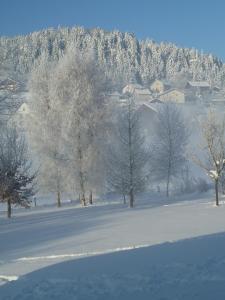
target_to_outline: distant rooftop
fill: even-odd
[[[210,87],[210,84],[206,81],[188,81],[188,84],[193,87]]]

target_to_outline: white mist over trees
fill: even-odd
[[[169,197],[171,179],[179,175],[186,161],[186,146],[188,142],[188,130],[185,125],[183,117],[180,111],[174,104],[169,103],[163,105],[159,111],[157,115],[157,121],[155,129],[155,136],[152,147],[151,154],[150,167],[154,177],[158,180],[164,181],[166,184],[166,193]]]

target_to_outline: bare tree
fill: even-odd
[[[164,104],[159,111],[157,120],[156,125],[155,135],[151,151],[151,158],[150,165],[152,173],[156,180],[162,180],[166,182],[166,194],[168,198],[170,191],[170,186],[172,178],[178,176],[181,170],[184,165],[186,160],[185,155],[185,148],[187,144],[188,136],[188,131],[186,127],[181,113],[179,109],[173,103]]]
[[[216,206],[219,206],[219,182],[223,174],[225,166],[225,124],[224,120],[220,121],[218,117],[217,117],[210,111],[206,120],[202,123],[202,127],[203,145],[201,148],[202,152],[201,159],[195,156],[194,155],[194,160],[201,168],[205,170],[208,176],[214,181],[215,187],[216,202]]]
[[[1,143],[0,144],[0,192],[1,202],[7,202],[7,215],[9,219],[11,216],[11,205],[15,204],[27,207],[30,202],[30,198],[34,193],[33,185],[36,174],[31,170],[31,163],[28,157],[27,148],[24,137],[19,136],[17,130],[14,128],[5,127],[1,127],[0,134]]]
[[[136,193],[142,191],[145,187],[147,175],[145,167],[147,160],[147,154],[144,137],[140,131],[139,120],[139,116],[132,98],[128,97],[127,104],[123,107],[118,119],[118,129],[113,144],[110,148],[109,154],[107,158],[108,166],[108,184],[113,190],[122,194],[125,202],[125,196],[128,195],[130,207],[134,207],[134,198]]]

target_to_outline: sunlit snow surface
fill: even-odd
[[[109,205],[105,204],[84,208],[75,207],[68,205],[60,209],[52,207],[38,208],[30,210],[18,210],[10,221],[0,214],[0,300],[57,299],[150,299],[159,300],[194,299],[198,300],[225,299],[225,204],[218,207],[213,206],[212,195],[208,194],[188,201],[181,201],[170,199],[171,203],[152,199],[137,202],[135,209],[130,209],[120,204],[116,203]]]

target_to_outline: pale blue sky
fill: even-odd
[[[194,47],[207,53],[209,52],[214,54],[225,61],[225,1],[221,0],[194,0],[185,1],[179,0],[163,0],[159,1],[155,0],[140,0],[138,1],[126,0],[38,0],[0,0],[0,35],[10,35],[25,34],[34,31],[49,27],[66,26],[72,26],[77,25],[89,28],[98,27],[108,30],[117,29],[123,31],[133,32],[140,39],[148,37],[157,41],[169,41],[175,43],[180,46],[190,47]]]

